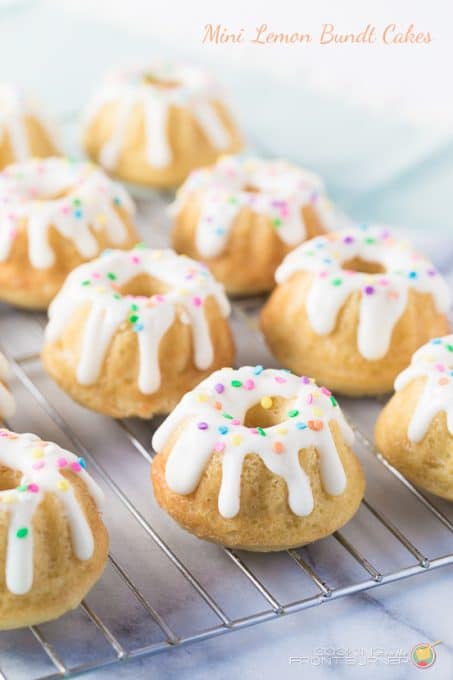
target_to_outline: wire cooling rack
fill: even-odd
[[[381,404],[374,400],[339,400],[356,433],[356,449],[367,475],[367,492],[358,514],[340,531],[305,548],[266,555],[226,549],[199,540],[183,531],[155,505],[148,476],[152,459],[151,438],[160,421],[114,420],[89,412],[71,401],[45,374],[38,359],[45,321],[43,315],[20,312],[5,308],[0,313],[0,340],[12,368],[11,386],[18,403],[18,412],[9,425],[19,431],[33,431],[81,454],[106,495],[105,519],[111,536],[111,550],[105,574],[80,606],[57,621],[17,631],[0,633],[0,677],[17,680],[49,679],[76,674],[159,652],[170,653],[173,648],[234,631],[388,583],[453,563],[453,507],[418,491],[374,450],[370,433]],[[233,302],[232,324],[238,347],[238,363],[274,365],[256,325],[261,301],[253,299]],[[153,245],[161,246],[168,240],[163,215],[164,199],[141,203],[140,220],[144,238]]]

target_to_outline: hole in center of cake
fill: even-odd
[[[158,294],[164,294],[169,291],[169,287],[158,279],[145,274],[140,274],[131,279],[120,288],[118,292],[122,295],[129,295],[135,297],[151,297]]]
[[[364,258],[356,257],[342,263],[342,268],[345,270],[349,270],[354,271],[359,273],[374,274],[378,274],[385,273],[386,269],[381,263],[374,261],[369,261],[362,259]]]
[[[288,412],[294,408],[295,399],[288,399],[278,396],[263,397],[265,398],[248,409],[245,415],[244,424],[246,427],[255,428],[259,427],[266,428],[280,424],[288,420]]]
[[[174,89],[180,86],[180,84],[178,81],[170,79],[162,78],[150,72],[143,74],[143,83],[147,85],[151,85],[158,88],[163,89]]]
[[[3,466],[0,466],[0,491],[4,491],[13,490],[20,484],[21,477],[21,473],[19,472]]]

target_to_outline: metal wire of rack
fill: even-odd
[[[59,408],[64,399],[45,377],[36,352],[18,353],[11,349],[12,338],[2,347],[10,361],[15,380],[13,385],[39,408],[35,416],[40,422],[44,414],[63,440],[86,458],[92,472],[107,492],[107,500],[114,498],[138,527],[143,537],[164,555],[162,566],[165,572],[169,564],[210,614],[208,626],[197,620],[197,608],[189,597],[186,614],[191,626],[182,633],[168,616],[160,604],[153,603],[143,584],[136,581],[128,557],[117,554],[117,545],[112,545],[107,572],[116,576],[129,594],[128,605],[133,612],[138,605],[143,612],[138,624],[145,634],[133,636],[130,629],[117,631],[112,621],[125,618],[124,604],[111,602],[111,611],[106,620],[96,605],[90,603],[91,595],[80,606],[76,620],[63,627],[66,636],[61,640],[52,624],[31,627],[17,644],[21,647],[21,661],[27,670],[27,678],[51,679],[112,665],[125,660],[165,651],[294,613],[349,595],[453,563],[453,522],[446,509],[415,488],[376,451],[367,435],[352,420],[363,463],[368,459],[405,492],[435,523],[437,532],[441,526],[448,536],[441,532],[436,541],[450,548],[444,554],[438,545],[427,550],[414,539],[415,528],[408,532],[367,494],[360,510],[369,516],[367,522],[357,527],[359,534],[382,531],[385,542],[392,539],[406,556],[397,568],[378,567],[375,558],[364,552],[360,540],[351,539],[347,530],[357,522],[356,518],[332,537],[342,559],[352,560],[358,570],[350,582],[336,584],[337,559],[329,559],[327,551],[319,561],[310,547],[279,554],[279,577],[282,578],[282,565],[295,567],[300,583],[298,597],[285,600],[270,583],[263,564],[276,557],[269,555],[249,555],[243,552],[207,545],[174,528],[178,536],[196,546],[196,552],[215,551],[217,562],[229,562],[233,581],[239,576],[256,594],[261,605],[255,599],[250,610],[234,613],[236,602],[229,600],[227,607],[214,592],[215,575],[206,583],[187,562],[178,549],[155,524],[155,516],[142,510],[140,505],[84,439],[65,414],[66,408]],[[132,421],[109,421],[121,435],[120,449],[125,443],[137,455],[127,464],[137,466],[140,476],[147,477],[153,453],[148,446],[156,423],[140,423]],[[255,324],[256,306],[245,301],[233,304],[236,332],[253,334],[258,347],[263,345]],[[0,673],[2,678],[21,677],[22,667],[17,673],[14,654],[5,652],[2,635],[14,640],[14,632],[0,634]],[[81,628],[96,629],[97,640],[86,659],[82,648],[73,654],[74,639],[87,637]],[[7,316],[8,329],[11,327],[11,315],[21,319],[21,331],[33,329],[38,338],[42,332],[42,320],[11,311]],[[149,622],[159,631],[147,640],[146,633]],[[166,601],[172,601],[172,589],[166,593]],[[36,665],[37,650],[42,656]],[[0,317],[0,332],[4,322]]]

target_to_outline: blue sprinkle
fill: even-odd
[[[332,259],[328,258],[323,258],[322,262],[326,264],[328,264],[332,263]]]
[[[223,236],[225,233],[225,229],[219,227],[215,229],[215,234],[218,236]]]
[[[119,206],[120,204],[121,206],[121,202],[120,198],[116,197],[113,200],[114,204]]]
[[[218,432],[223,435],[227,434],[229,430],[229,428],[225,426],[222,426],[218,427]]]
[[[304,423],[300,421],[296,423],[296,428],[300,430],[303,430],[307,428],[307,425]]]
[[[78,461],[80,465],[83,469],[86,469],[86,462],[84,458],[80,457],[78,460]]]
[[[437,345],[441,344],[442,340],[440,338],[436,338],[436,339],[431,340],[431,344]]]
[[[262,365],[256,365],[254,369],[254,375],[258,376],[259,375],[263,372],[264,369]]]
[[[81,218],[83,215],[83,211],[79,209],[78,209],[73,212],[75,213],[73,213],[76,218]]]
[[[409,272],[408,276],[410,279],[414,279],[417,278],[417,272],[413,271]]]
[[[106,249],[101,253],[101,257],[108,256],[112,251],[113,250],[108,248]]]
[[[363,223],[359,225],[359,229],[363,230],[367,230],[368,228],[368,224],[364,223]]]
[[[139,332],[144,330],[144,325],[141,323],[137,323],[133,326],[133,330],[136,332]]]

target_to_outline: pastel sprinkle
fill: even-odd
[[[28,528],[24,527],[21,528],[16,531],[16,537],[19,539],[23,539],[27,537],[29,533],[29,532]]]
[[[238,446],[242,442],[242,438],[240,435],[236,434],[232,436],[231,441],[234,446]]]
[[[198,429],[203,430],[207,430],[209,427],[208,423],[207,423],[203,421],[197,424]]]
[[[271,398],[272,397],[266,396],[261,399],[261,406],[265,409],[269,409],[272,407],[273,403],[273,402]]]
[[[297,417],[299,415],[299,411],[296,409],[292,409],[288,411],[288,416],[291,418]]]
[[[219,426],[218,428],[218,432],[222,435],[226,435],[228,433],[229,429],[228,427],[224,426]]]
[[[242,382],[240,380],[236,380],[236,379],[231,381],[231,385],[236,388],[238,388],[242,386]]]
[[[247,379],[244,383],[244,388],[249,391],[254,389],[255,387],[255,382],[251,379]]]
[[[311,430],[315,431],[319,431],[323,429],[324,425],[322,421],[320,420],[309,420],[308,422],[308,426]]]
[[[225,388],[223,384],[221,383],[217,383],[214,388],[217,393],[219,394],[223,393]]]
[[[273,443],[273,451],[276,453],[281,453],[284,451],[284,447],[282,443],[278,441],[277,441]]]
[[[57,484],[58,489],[64,492],[68,491],[68,490],[70,487],[69,483],[65,480],[60,480]]]
[[[218,443],[217,441],[214,447],[214,448],[216,452],[222,452],[225,450],[226,446],[224,442],[219,441]]]

